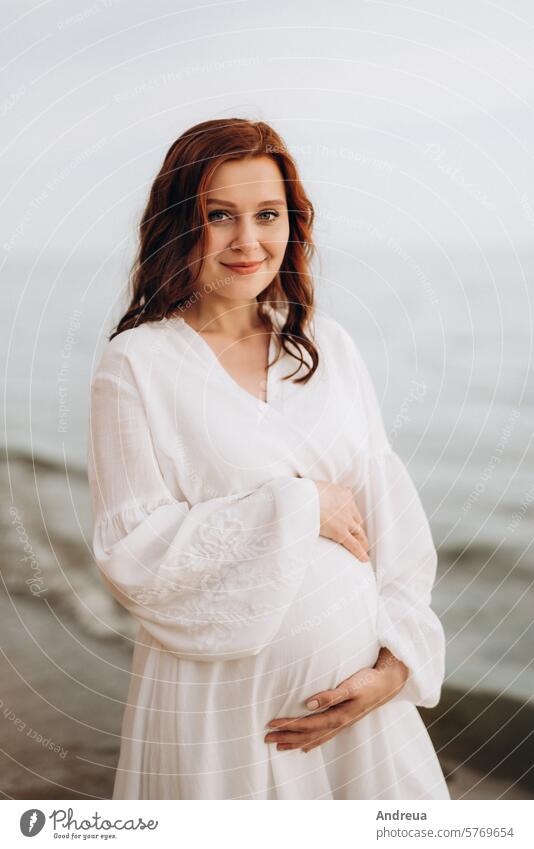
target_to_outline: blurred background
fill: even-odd
[[[533,611],[534,391],[532,368],[534,189],[534,8],[525,0],[506,3],[413,0],[409,5],[394,2],[264,3],[248,0],[203,4],[109,0],[10,1],[2,3],[2,176],[0,258],[3,286],[0,320],[4,403],[0,609],[0,791],[5,798],[110,798],[133,645],[133,624],[103,589],[91,556],[91,521],[86,471],[89,383],[110,331],[125,309],[127,276],[135,249],[136,227],[152,181],[171,142],[191,125],[210,118],[235,116],[268,121],[283,135],[318,214],[315,236],[321,258],[314,268],[319,308],[335,316],[355,336],[374,378],[391,440],[410,471],[429,517],[441,563],[433,603],[445,626],[448,643],[447,675],[440,706],[423,714],[455,798],[533,798]]]

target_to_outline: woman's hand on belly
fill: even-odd
[[[339,543],[361,560],[368,562],[369,543],[365,532],[363,520],[350,487],[342,486],[322,480],[314,480],[319,493],[320,505],[320,535]]]
[[[343,681],[334,689],[321,692],[310,698],[306,705],[315,711],[324,708],[321,712],[301,717],[285,718],[277,718],[268,723],[268,727],[272,729],[265,738],[265,742],[278,744],[277,749],[302,749],[307,752],[331,739],[341,731],[361,719],[373,710],[389,701],[400,692],[409,674],[408,668],[387,649],[382,648],[375,666],[362,669]]]

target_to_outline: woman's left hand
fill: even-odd
[[[319,713],[297,717],[275,719],[268,723],[267,727],[272,729],[265,738],[266,743],[278,743],[277,749],[301,749],[306,752],[328,741],[341,731],[361,719],[374,709],[392,699],[402,688],[409,673],[408,668],[387,649],[381,648],[375,667],[364,668],[343,681],[334,689],[321,692],[307,700],[307,707],[315,711],[327,707]]]

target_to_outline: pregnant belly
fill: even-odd
[[[380,647],[376,636],[377,590],[373,568],[370,563],[361,562],[341,545],[323,537],[319,537],[298,596],[287,612],[277,637],[256,659],[262,679],[262,690],[269,703],[267,712],[273,715],[295,716],[307,712],[305,701],[316,692],[337,686],[341,681],[364,667],[373,666],[376,661]]]
[[[297,716],[309,713],[304,703],[315,693],[335,687],[343,680],[363,668],[375,665],[380,647],[376,634],[378,594],[372,564],[361,562],[340,545],[319,536],[296,599],[288,610],[274,640],[257,655],[235,660],[208,663],[179,659],[156,643],[157,651],[151,651],[151,637],[145,633],[134,656],[132,683],[127,702],[143,706],[139,715],[127,708],[126,728],[133,737],[161,742],[154,757],[169,758],[168,771],[176,770],[176,745],[181,759],[191,758],[191,771],[214,775],[240,766],[249,754],[247,746],[256,746],[257,763],[262,763],[265,754],[264,727],[272,718]]]

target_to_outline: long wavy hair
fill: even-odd
[[[299,365],[286,379],[292,377],[303,367],[309,371],[293,382],[308,382],[318,366],[319,354],[312,338],[305,333],[314,316],[314,291],[310,264],[317,251],[311,236],[315,214],[313,206],[302,185],[296,164],[279,134],[266,123],[237,118],[205,121],[187,130],[172,144],[152,185],[147,203],[139,224],[139,244],[129,277],[130,299],[129,307],[110,336],[110,340],[123,331],[137,326],[171,317],[184,308],[195,291],[206,253],[208,218],[206,199],[207,186],[217,167],[225,161],[268,155],[277,163],[284,181],[290,226],[289,238],[283,261],[275,278],[257,297],[259,317],[271,333],[274,329],[269,313],[269,305],[282,311],[285,320],[278,335],[279,347],[274,363],[283,349],[297,360]],[[303,358],[303,349],[310,355],[312,365]]]

